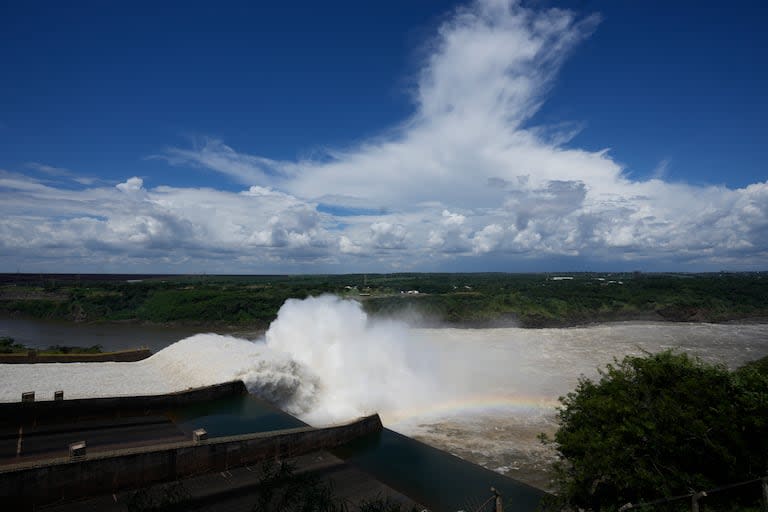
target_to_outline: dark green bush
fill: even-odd
[[[636,503],[690,492],[764,476],[768,470],[768,377],[764,364],[757,364],[732,372],[721,366],[706,364],[682,354],[668,351],[642,357],[629,356],[601,371],[599,381],[581,378],[575,391],[562,398],[559,413],[560,426],[553,439],[560,458],[555,470],[560,496],[570,505],[591,510],[614,510],[628,502]]]

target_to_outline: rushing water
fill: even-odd
[[[626,355],[672,349],[688,353],[709,362],[725,364],[732,368],[768,354],[768,324],[738,325],[647,323],[621,323],[578,328],[529,330],[515,328],[474,330],[442,329],[419,330],[414,333],[415,338],[424,338],[440,346],[438,364],[445,366],[444,374],[460,376],[446,385],[465,390],[454,395],[461,398],[446,404],[436,403],[433,407],[390,423],[391,428],[489,468],[541,487],[547,488],[549,464],[555,455],[537,440],[539,432],[554,433],[556,426],[554,409],[558,398],[574,388],[580,376],[595,377],[598,368]]]
[[[64,389],[67,397],[162,393],[241,378],[252,391],[311,424],[321,425],[378,411],[388,427],[493,470],[546,488],[546,468],[553,455],[535,439],[539,432],[554,432],[556,398],[572,390],[580,375],[595,376],[598,368],[621,356],[671,348],[732,367],[768,354],[768,324],[738,325],[647,323],[624,323],[565,329],[412,329],[395,322],[371,322],[356,303],[329,297],[287,302],[265,336],[256,342],[237,336],[199,334],[171,344],[147,360],[135,363],[102,363],[30,365],[0,365],[0,400],[17,400],[20,393],[34,388],[43,399],[57,389]],[[110,326],[114,349],[135,346],[136,326]],[[42,345],[95,343],[51,338],[37,340]],[[10,336],[16,336],[7,323],[0,323]]]

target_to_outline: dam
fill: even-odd
[[[18,402],[23,392],[36,391],[37,400],[51,400],[57,390],[64,390],[64,400],[164,395],[236,380],[244,382],[250,393],[182,405],[163,411],[170,435],[180,429],[186,441],[195,429],[204,428],[212,438],[292,428],[338,424],[379,412],[386,429],[334,449],[334,455],[433,510],[474,510],[470,503],[484,500],[491,484],[508,497],[516,496],[522,481],[547,490],[551,455],[535,436],[540,432],[554,432],[557,397],[571,391],[581,375],[594,376],[598,368],[628,354],[673,349],[733,368],[767,353],[768,329],[765,324],[666,324],[639,322],[559,329],[490,328],[486,329],[412,328],[392,322],[372,322],[358,309],[325,297],[292,304],[265,334],[238,336],[202,333],[173,342],[167,338],[152,357],[133,363],[12,364],[0,366],[0,402]],[[82,331],[67,331],[67,339],[57,333],[39,341],[40,346],[77,339],[90,345],[110,339],[109,351],[151,342],[144,331],[122,326],[89,327],[95,337],[85,337]],[[14,449],[17,425],[6,442]]]
[[[128,491],[164,482],[195,481],[193,500],[210,503],[234,498],[246,501],[255,484],[254,466],[265,459],[292,459],[302,469],[331,475],[340,496],[352,502],[383,495],[407,506],[419,504],[433,510],[457,510],[465,505],[474,483],[482,498],[492,484],[519,506],[507,510],[534,510],[544,493],[382,428],[378,414],[331,427],[313,428],[248,393],[242,382],[237,381],[164,395],[0,403],[2,426],[0,445],[0,492],[26,510],[43,504],[54,505],[51,510],[65,510],[91,501],[71,501],[88,497],[98,510],[110,510],[103,495],[110,494],[113,506],[131,495]],[[78,456],[66,452],[74,440],[86,441],[87,453]],[[445,491],[459,485],[463,496],[448,496]],[[205,432],[207,439],[194,439],[198,432]]]

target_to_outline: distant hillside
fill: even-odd
[[[285,300],[329,293],[360,300],[366,311],[373,315],[402,317],[421,324],[445,323],[470,326],[517,325],[528,327],[565,326],[596,322],[639,319],[708,322],[768,318],[768,273],[672,274],[610,273],[522,274],[480,273],[468,274],[401,274],[262,276],[180,276],[0,274],[0,314],[88,322],[121,321],[172,324],[268,326]]]

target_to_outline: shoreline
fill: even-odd
[[[507,314],[494,319],[455,322],[427,319],[415,322],[403,321],[411,327],[421,328],[487,329],[500,328],[516,328],[533,330],[552,328],[574,328],[632,322],[667,324],[692,324],[703,323],[719,325],[759,325],[768,323],[768,316],[750,316],[732,315],[725,318],[712,319],[695,315],[684,318],[665,316],[656,311],[620,314],[597,315],[591,318],[563,319],[538,318],[532,323]],[[261,337],[267,331],[269,326],[216,322],[186,321],[181,320],[166,322],[154,322],[142,320],[110,320],[100,319],[89,321],[80,321],[57,318],[41,318],[29,315],[0,313],[0,319],[16,319],[54,323],[69,326],[139,326],[155,328],[185,328],[214,329],[222,334],[258,333]],[[398,320],[397,315],[384,315],[368,314],[371,320]]]

